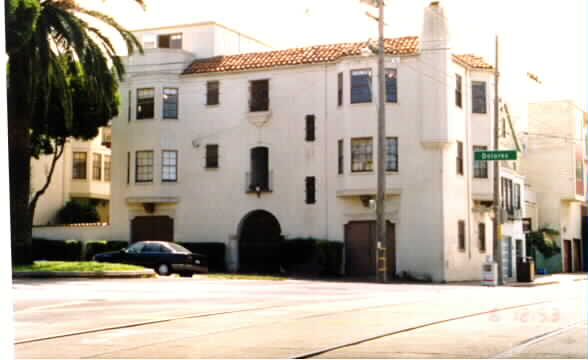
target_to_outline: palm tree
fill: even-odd
[[[59,153],[65,134],[71,134],[75,124],[85,121],[76,114],[82,104],[90,104],[92,113],[100,113],[109,118],[116,115],[116,93],[118,85],[124,74],[124,68],[109,38],[86,19],[94,19],[116,30],[125,42],[129,54],[142,49],[136,38],[113,19],[105,14],[80,7],[75,0],[5,0],[7,14],[6,19],[8,66],[8,116],[11,228],[13,263],[32,263],[32,226],[35,206],[38,196],[31,197],[30,182],[30,157],[38,154],[40,147]],[[144,7],[144,0],[132,0]]]

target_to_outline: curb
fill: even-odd
[[[122,271],[104,271],[82,272],[53,272],[49,271],[41,272],[13,272],[12,277],[15,278],[146,278],[155,277],[156,275],[154,271],[150,269],[144,269],[146,270]]]

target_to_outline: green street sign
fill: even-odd
[[[475,160],[485,161],[500,160],[517,160],[517,151],[513,150],[499,150],[497,151],[476,151],[474,154]]]

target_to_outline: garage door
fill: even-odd
[[[376,226],[375,221],[354,221],[345,225],[345,272],[347,276],[362,277],[371,276],[375,276],[375,248]],[[387,242],[386,246],[387,250],[387,257],[386,261],[388,272],[388,278],[394,277],[395,273],[395,225],[387,221]]]
[[[174,232],[173,219],[167,216],[140,216],[134,218],[131,222],[131,242],[149,240],[174,241]]]

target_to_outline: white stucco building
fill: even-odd
[[[109,214],[110,186],[112,175],[111,171],[110,128],[101,128],[97,137],[89,141],[70,139],[66,142],[62,157],[57,161],[51,182],[45,193],[40,197],[36,207],[33,225],[51,225],[60,223],[57,214],[69,200],[90,201],[95,205],[101,222],[109,222]],[[32,159],[31,164],[31,193],[33,194],[44,186],[51,167],[53,155],[41,156],[38,160]]]
[[[368,203],[376,194],[375,160],[377,117],[376,56],[361,56],[366,43],[343,43],[274,51],[256,40],[215,23],[200,24],[136,31],[136,35],[148,46],[144,56],[138,55],[126,59],[127,77],[121,88],[121,115],[113,121],[113,177],[111,206],[112,238],[124,240],[159,239],[180,242],[222,242],[228,247],[227,262],[231,270],[259,270],[259,262],[273,265],[273,252],[281,238],[308,237],[345,242],[345,274],[366,275],[374,273],[374,245],[375,213]],[[437,1],[424,10],[424,24],[421,36],[386,39],[386,115],[387,129],[386,218],[388,222],[388,270],[390,274],[410,273],[437,281],[479,280],[483,261],[492,254],[492,167],[490,163],[474,162],[473,149],[492,149],[494,69],[477,56],[451,54],[448,18]],[[510,219],[502,231],[511,238],[505,252],[512,255],[518,240],[524,241],[520,219],[524,201],[524,179],[514,169],[502,171],[508,188]]]

